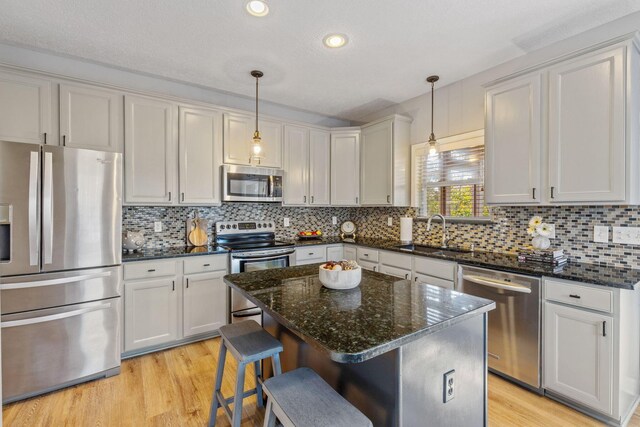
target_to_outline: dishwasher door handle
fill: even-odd
[[[516,292],[529,294],[532,292],[530,288],[523,286],[515,284],[511,282],[495,279],[474,275],[463,275],[463,280],[466,280],[470,282],[484,286],[507,290]]]

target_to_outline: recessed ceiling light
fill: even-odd
[[[266,16],[269,12],[268,5],[264,1],[260,0],[252,0],[247,3],[246,8],[247,12],[254,16],[261,17]]]
[[[343,34],[330,34],[325,36],[323,41],[326,47],[333,48],[338,48],[342,47],[347,44],[348,40],[347,36]]]

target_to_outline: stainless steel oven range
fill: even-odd
[[[295,263],[293,243],[275,240],[275,230],[274,221],[270,220],[262,221],[233,221],[217,222],[215,226],[217,244],[230,250],[230,273],[237,273],[287,267]],[[247,299],[234,290],[230,290],[230,317],[229,321],[233,323],[250,319],[262,324],[262,311]]]

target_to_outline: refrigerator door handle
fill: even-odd
[[[29,186],[28,224],[29,234],[29,255],[30,265],[33,266],[38,265],[39,260],[38,259],[39,252],[38,247],[38,223],[37,219],[38,215],[38,186],[39,164],[39,152],[30,152]]]
[[[53,157],[51,152],[44,152],[44,168],[43,191],[43,210],[42,214],[43,224],[43,248],[44,257],[43,264],[52,264],[53,238],[53,173],[52,169]]]
[[[112,275],[111,271],[99,272],[101,273],[79,275],[77,276],[43,280],[28,282],[10,283],[0,284],[0,290],[13,290],[47,286],[65,284],[77,282],[104,277],[108,277]]]
[[[38,317],[19,320],[1,322],[0,327],[4,329],[5,328],[22,326],[64,319],[77,316],[95,311],[107,309],[111,308],[111,303],[105,303],[100,305],[61,313]]]

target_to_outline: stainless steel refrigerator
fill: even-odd
[[[120,321],[122,277],[121,270],[121,218],[122,154],[79,149],[0,141],[0,288],[3,402],[10,402],[88,380],[118,373],[120,368],[121,340]]]

